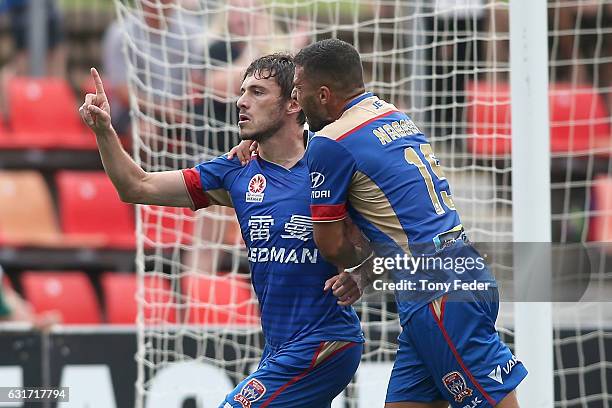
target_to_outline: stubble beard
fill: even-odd
[[[277,117],[269,122],[269,126],[262,130],[252,134],[247,135],[243,135],[241,131],[239,135],[241,140],[251,140],[260,143],[264,142],[270,138],[275,134],[282,128],[284,124],[280,117]]]
[[[304,111],[308,125],[310,131],[315,132],[319,131],[334,121],[326,118],[322,115],[317,115],[317,110],[315,107],[316,105],[309,100],[308,99],[302,107],[303,112]],[[309,115],[306,111],[305,106],[309,106],[313,107],[312,114]]]
[[[309,119],[307,115],[307,120],[309,128],[309,130],[313,132],[317,132],[333,122],[332,120],[318,120],[318,122],[312,122],[310,118]]]

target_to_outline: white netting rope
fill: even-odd
[[[411,114],[419,126],[428,134],[453,188],[454,200],[473,241],[506,242],[512,241],[512,214],[510,142],[509,47],[508,1],[478,0],[450,1],[352,0],[235,0],[227,1],[199,0],[114,0],[125,43],[135,158],[148,171],[184,168],[224,152],[237,142],[235,105],[241,69],[260,53],[294,49],[309,41],[335,36],[353,43],[361,53],[368,88]],[[257,361],[262,348],[256,324],[200,324],[209,317],[194,310],[194,304],[222,313],[214,303],[223,278],[236,278],[240,283],[229,288],[229,301],[242,304],[239,287],[246,275],[245,250],[236,229],[233,213],[214,207],[194,213],[141,205],[138,215],[139,254],[136,261],[141,279],[138,365],[141,369],[138,383],[139,403],[150,394],[155,376],[172,362],[196,359],[224,368],[239,380]],[[577,99],[569,98],[568,118],[551,117],[553,127],[567,127],[570,149],[553,151],[552,157],[566,160],[552,182],[553,206],[553,236],[557,242],[586,241],[588,220],[596,211],[591,194],[596,174],[612,174],[609,146],[599,144],[598,126],[610,126],[610,16],[611,0],[593,2],[549,1],[550,82],[566,86],[555,91],[558,96],[579,94],[584,87],[596,95],[585,112]],[[610,404],[606,380],[608,365],[605,345],[610,338],[603,304],[579,304],[556,314],[555,345],[558,406],[588,406],[588,400]],[[393,303],[368,298],[359,308],[366,336],[370,338],[364,362],[389,362],[395,351],[394,338],[398,328]],[[561,358],[568,343],[584,355],[583,344],[595,339],[601,360],[568,363]],[[349,387],[345,400],[353,406],[363,405],[363,389],[386,388],[386,379],[365,385],[358,375],[357,385]],[[595,284],[605,285],[610,279],[609,261],[596,263]],[[222,271],[227,273],[201,291],[190,277],[219,276]],[[503,312],[499,322],[505,337],[511,341],[512,314]],[[504,262],[494,265],[503,284],[510,269]],[[585,333],[582,315],[591,314],[595,331]],[[566,41],[571,37],[589,42],[588,47]],[[227,361],[227,348],[243,358]],[[591,394],[590,381],[600,381],[600,387]],[[581,145],[576,143],[587,129],[587,142]],[[602,99],[606,109],[602,115],[598,105]],[[580,389],[580,395],[571,395],[570,389]],[[593,380],[591,372],[598,371],[598,380]],[[175,325],[170,316],[178,314]]]

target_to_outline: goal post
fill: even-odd
[[[547,2],[533,2],[529,0],[511,0],[509,9],[510,35],[510,66],[512,133],[512,195],[513,241],[520,243],[551,243],[550,162],[550,130],[548,92],[548,41]],[[537,285],[543,297],[539,302],[529,302],[525,299],[516,299],[514,319],[516,353],[530,372],[519,388],[518,396],[521,406],[544,408],[554,406],[552,306],[546,288],[551,286],[550,254],[542,256],[531,256],[523,251],[514,250],[514,285],[516,297],[533,285]],[[542,246],[532,245],[532,251],[536,254],[542,250]],[[533,259],[543,260],[535,265]]]

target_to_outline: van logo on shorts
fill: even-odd
[[[466,398],[472,396],[473,390],[467,386],[467,384],[463,376],[457,371],[453,371],[445,375],[442,379],[442,381],[447,390],[451,393],[454,398],[456,402],[460,403]]]
[[[239,393],[234,396],[233,400],[240,403],[243,408],[250,408],[253,403],[261,399],[266,392],[266,388],[263,383],[256,379],[257,378],[252,378],[242,387]]]

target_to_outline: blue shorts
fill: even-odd
[[[258,369],[239,384],[226,397],[218,408],[263,408],[267,407],[318,408],[327,408],[331,406],[331,401],[347,387],[353,377],[359,365],[364,344],[341,341],[328,341],[326,342],[298,342],[273,351],[266,347]]]
[[[475,407],[482,408],[495,406],[525,378],[527,371],[523,365],[500,339],[495,327],[499,306],[497,288],[488,291],[468,292],[452,292],[418,309],[404,326],[399,338],[399,347],[387,391],[386,402],[431,402],[444,399],[456,408]]]

